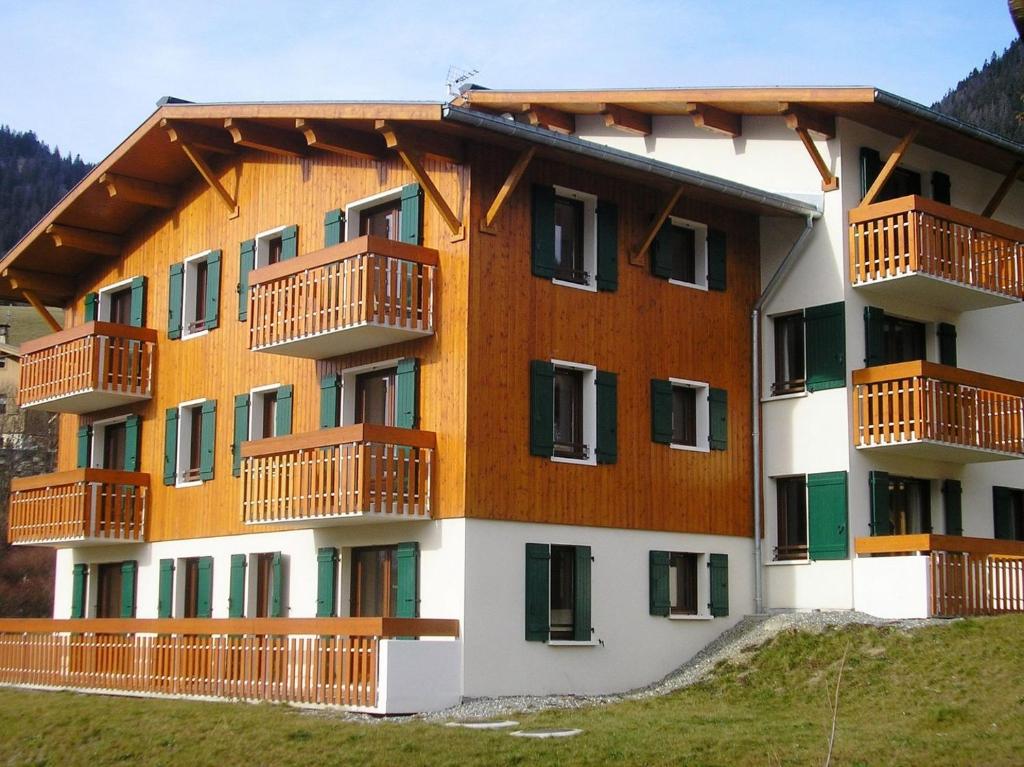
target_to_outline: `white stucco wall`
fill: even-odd
[[[765,567],[765,602],[767,610],[805,610],[816,609],[837,610],[852,609],[854,603],[852,562],[848,560],[769,563]]]
[[[387,714],[406,714],[441,710],[458,704],[461,698],[462,682],[462,640],[408,640],[394,639],[380,641],[378,666],[379,670],[377,712]]]
[[[860,557],[853,562],[854,576],[854,607],[859,611],[885,619],[927,618],[929,614],[929,558],[925,556],[899,556],[895,557]]]

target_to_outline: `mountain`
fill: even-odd
[[[6,126],[0,126],[0,254],[6,253],[30,227],[34,224],[92,168],[90,164],[83,162],[80,157],[62,156],[58,148],[51,149],[37,138],[34,132],[18,132]]]
[[[1018,39],[999,56],[995,54],[979,69],[975,69],[952,89],[938,102],[931,106],[938,111],[1024,144],[1024,121],[1020,118],[1024,110],[1024,40]]]

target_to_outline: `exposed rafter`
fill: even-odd
[[[197,169],[201,176],[222,201],[228,210],[228,218],[236,218],[239,214],[239,207],[236,201],[227,191],[221,183],[214,172],[195,148],[186,143],[182,143],[181,147],[184,153]]]
[[[491,234],[495,233],[492,226],[504,204],[518,185],[527,168],[536,153],[536,146],[532,146],[522,151],[516,161],[487,211],[485,218],[481,225],[481,231]]]
[[[121,237],[108,233],[57,224],[51,224],[46,229],[46,233],[52,237],[57,248],[66,247],[105,256],[118,256],[122,253],[123,241]]]
[[[219,154],[235,154],[237,149],[230,136],[223,130],[198,123],[185,122],[176,120],[169,120],[165,118],[161,120],[160,125],[167,131],[169,139],[173,143],[187,144],[196,149]]]
[[[794,130],[802,129],[819,135],[828,139],[834,138],[836,134],[835,119],[834,115],[809,108],[799,104],[784,102],[780,102],[779,111],[783,116],[788,127]]]
[[[630,264],[640,266],[644,265],[646,254],[661,228],[672,212],[682,195],[683,187],[679,186],[673,192],[659,213],[652,221],[647,233],[634,253],[630,254]]]
[[[908,132],[893,151],[879,173],[877,177],[861,201],[860,206],[870,205],[875,199],[887,182],[900,161],[915,139],[919,130],[919,126],[914,126]]]
[[[60,323],[53,317],[42,302],[35,293],[35,292],[29,289],[22,288],[21,292],[29,304],[32,305],[44,320],[54,332],[58,332],[62,330]]]
[[[603,114],[605,127],[612,127],[629,134],[646,136],[652,133],[652,120],[651,115],[618,105],[605,103],[599,105],[599,110]]]
[[[1012,187],[1015,181],[1019,178],[1024,167],[1024,162],[1017,162],[1005,177],[985,207],[981,215],[985,217],[992,217],[1005,197]]]
[[[527,120],[531,125],[543,127],[558,133],[569,135],[575,132],[575,120],[574,115],[543,105],[526,103],[522,105],[521,110],[525,115]]]
[[[295,127],[302,132],[309,147],[341,155],[374,160],[382,158],[385,154],[385,144],[380,136],[359,131],[325,122],[298,118],[295,122]]]
[[[235,144],[247,148],[263,151],[281,156],[294,157],[300,157],[306,154],[308,146],[304,138],[291,131],[261,124],[253,121],[234,118],[226,118],[223,125],[229,132]]]
[[[3,271],[3,277],[9,281],[12,287],[17,290],[29,290],[49,296],[69,296],[74,294],[76,290],[76,284],[74,280],[65,275],[46,272],[31,271],[14,268],[8,268]]]
[[[687,103],[686,112],[691,115],[695,126],[726,135],[732,138],[740,137],[742,131],[742,116],[711,105],[699,103]]]
[[[106,187],[110,197],[127,202],[165,209],[173,209],[177,203],[177,190],[171,186],[136,178],[115,174],[107,172],[100,176],[99,183]]]

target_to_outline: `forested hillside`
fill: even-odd
[[[1024,144],[1024,122],[1020,119],[1024,109],[1024,40],[1018,39],[999,56],[995,54],[980,69],[975,69],[932,107],[946,114],[1002,135]]]

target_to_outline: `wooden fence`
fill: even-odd
[[[932,551],[930,555],[931,597],[931,614],[938,617],[969,616],[1024,612],[1024,558],[1017,556],[982,555],[963,552]]]

